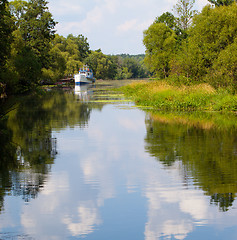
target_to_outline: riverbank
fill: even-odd
[[[217,90],[207,84],[201,84],[190,86],[181,86],[177,87],[167,83],[166,81],[156,80],[151,80],[149,81],[143,81],[135,82],[121,88],[120,89],[124,93],[126,97],[130,97],[137,105],[153,107],[160,110],[191,111],[199,110],[200,111],[237,111],[237,95],[230,94],[227,90],[223,89],[219,89]]]

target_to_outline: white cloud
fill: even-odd
[[[145,30],[152,24],[153,20],[151,19],[146,20],[146,21],[141,22],[140,23],[138,19],[130,19],[132,20],[128,20],[121,24],[117,26],[117,34],[126,34],[128,36],[134,36],[135,39],[135,34],[140,35],[142,35],[143,31]]]
[[[208,207],[207,203],[204,198],[199,198],[201,197],[197,195],[198,190],[194,191],[185,192],[185,194],[180,201],[180,207],[182,211],[190,214],[195,220],[199,220],[199,222],[204,221],[206,220],[203,220],[209,217],[208,214]]]
[[[118,8],[119,8],[120,2],[121,1],[113,0],[105,0],[106,6],[105,4],[107,11],[111,14],[115,13]]]
[[[135,28],[137,23],[137,19],[133,19],[129,20],[125,22],[117,27],[118,32],[125,32],[130,31]]]
[[[65,16],[69,14],[81,14],[83,10],[83,7],[80,5],[79,5],[77,0],[64,1],[64,0],[63,1],[59,1],[55,2],[51,1],[49,4],[49,10],[55,14],[56,15],[63,15]]]
[[[97,6],[94,8],[86,14],[86,18],[81,22],[83,28],[84,27],[89,28],[94,26],[95,28],[97,24],[98,25],[103,23],[103,9],[102,9],[98,6]]]
[[[130,119],[131,118],[125,117],[121,118],[118,119],[118,124],[126,129],[126,130],[133,131],[133,132],[136,131],[144,126],[144,124],[139,121],[135,121]]]
[[[180,171],[183,167],[178,162],[166,172],[161,172],[157,173],[157,170],[150,166],[149,171],[145,178],[147,182],[146,187],[144,191],[149,203],[148,208],[148,220],[146,224],[145,232],[146,240],[154,240],[159,239],[160,236],[165,236],[167,239],[173,236],[177,239],[184,239],[195,227],[196,223],[204,225],[207,223],[207,219],[216,219],[212,212],[208,211],[209,207],[209,201],[203,196],[203,192],[199,190],[187,189],[181,185]],[[172,213],[172,208],[179,209]]]
[[[51,181],[48,180],[45,185],[44,190],[42,192],[43,195],[50,195],[56,192],[61,191],[67,191],[69,190],[69,186],[68,177],[67,173],[62,171],[55,175],[53,179],[51,179]],[[58,187],[55,187],[56,186]]]
[[[90,233],[93,232],[94,228],[94,226],[100,224],[100,222],[96,208],[92,206],[89,206],[88,203],[83,205],[85,205],[86,206],[80,205],[77,210],[78,212],[78,218],[77,222],[73,221],[71,217],[69,216],[65,216],[62,221],[65,224],[72,235],[72,236],[76,236],[85,235]]]
[[[173,236],[177,239],[184,239],[187,235],[187,234],[193,230],[193,225],[191,221],[185,220],[187,221],[183,220],[178,222],[171,220],[167,220],[169,221],[164,222],[164,224],[162,232],[166,235],[170,236],[175,235]]]
[[[204,6],[208,4],[209,4],[211,3],[207,0],[200,0],[196,1],[195,5],[198,10],[201,11]]]

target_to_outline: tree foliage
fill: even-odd
[[[146,78],[150,76],[150,73],[146,66],[145,67],[144,61],[145,55],[143,54],[137,55],[122,54],[118,55],[110,56],[112,63],[113,61],[114,67],[114,79],[119,79],[142,78]]]
[[[14,0],[10,2],[9,8],[11,13],[14,18],[15,24],[19,27],[21,21],[24,14],[27,10],[28,2],[23,0]]]
[[[48,53],[50,49],[50,41],[53,39],[55,31],[54,28],[56,24],[52,17],[52,14],[48,11],[47,2],[44,0],[30,0],[25,11],[22,16],[19,28],[23,39],[25,43],[25,45],[31,48],[39,58],[40,62],[42,63],[42,67],[47,67],[48,63],[48,57],[49,57]]]
[[[1,76],[1,71],[6,62],[7,58],[8,56],[9,58],[10,46],[12,39],[12,32],[14,28],[10,13],[8,9],[8,1],[6,0],[0,0],[0,67],[1,65],[0,74],[0,78]]]
[[[156,18],[154,22],[157,23],[163,23],[170,28],[175,31],[177,27],[176,20],[176,19],[172,13],[168,12],[164,13],[160,16]]]
[[[236,1],[234,0],[208,0],[208,1],[218,7],[219,6],[226,6],[230,5],[234,2]]]
[[[15,31],[12,33],[13,41],[11,47],[11,55],[7,63],[8,67],[8,74],[5,75],[5,80],[7,84],[8,91],[22,91],[27,90],[35,86],[41,78],[42,68],[49,68],[49,54],[51,47],[50,43],[54,37],[55,32],[54,28],[56,23],[53,19],[52,15],[48,10],[47,6],[48,2],[44,0],[31,0],[28,2],[20,0],[11,1],[9,7],[11,13],[12,25],[16,27]]]
[[[10,55],[10,46],[13,39],[12,34],[12,33],[14,29],[14,23],[12,20],[9,9],[8,8],[8,1],[6,0],[0,0],[0,98],[6,95],[6,83],[5,76],[3,75],[7,75],[6,70],[7,72],[6,62]]]
[[[225,4],[222,6],[216,7],[209,5],[203,8],[202,12],[197,14],[189,8],[190,18],[184,18],[182,30],[185,29],[186,37],[179,39],[180,35],[174,31],[174,19],[171,14],[166,13],[157,18],[155,22],[144,32],[144,42],[146,49],[146,62],[150,69],[155,72],[160,77],[166,77],[166,74],[161,75],[163,68],[163,72],[168,72],[174,82],[189,84],[201,82],[206,82],[217,88],[223,87],[235,92],[237,88],[237,80],[236,71],[237,67],[236,62],[237,20],[237,5],[233,2],[231,5]],[[181,13],[185,12],[186,6],[180,5],[180,0],[178,6],[182,9]],[[184,3],[191,3],[190,8],[195,1],[182,1]],[[175,34],[171,34],[172,30]]]
[[[182,29],[180,26],[179,22],[180,22],[178,18],[175,17],[172,13],[168,12],[164,13],[160,16],[156,18],[154,22],[157,23],[163,23],[168,27],[174,31],[176,35],[177,43],[181,43],[187,36],[186,30]]]
[[[158,23],[154,22],[145,32],[144,30],[144,37],[143,42],[146,48],[146,53],[145,62],[151,71],[155,73],[159,78],[163,78],[168,76],[169,75],[170,67],[170,60],[171,60],[174,53],[175,48],[176,44],[175,32],[163,23]]]
[[[85,63],[91,67],[93,71],[96,78],[101,79],[107,79],[111,70],[112,66],[113,68],[113,63],[109,58],[109,57],[102,53],[100,49],[96,51],[92,51],[90,55],[85,59]]]
[[[230,6],[226,6],[213,9],[211,6],[206,6],[200,14],[196,16],[193,20],[193,24],[189,31],[189,37],[186,45],[183,46],[183,50],[177,58],[183,72],[193,79],[200,81],[211,81],[212,85],[217,86],[214,82],[215,77],[217,81],[217,76],[220,76],[220,72],[217,66],[218,66],[217,62],[223,61],[223,55],[227,50],[225,49],[234,48],[230,46],[234,43],[237,36],[237,26],[235,23],[237,20],[237,5],[232,5]],[[221,69],[225,68],[228,69],[228,65],[224,65]],[[224,82],[223,84],[217,84],[220,86],[227,86]],[[233,61],[233,70],[236,65]]]

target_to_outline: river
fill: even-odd
[[[74,89],[50,90],[40,94],[35,94],[18,99],[18,104],[9,104],[8,115],[1,120],[0,149],[1,158],[0,173],[0,239],[45,239],[128,240],[186,239],[237,239],[237,205],[236,201],[237,185],[237,139],[236,116],[215,115],[215,121],[208,115],[205,119],[189,116],[185,122],[183,114],[175,117],[166,113],[156,113],[136,107],[134,103],[124,98],[121,94],[112,91],[114,85],[109,82],[103,82],[87,89]]]

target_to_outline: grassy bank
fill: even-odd
[[[237,95],[233,95],[222,89],[217,90],[207,84],[202,84],[190,86],[173,86],[169,84],[165,81],[155,80],[150,81],[138,81],[123,87],[121,89],[126,96],[131,98],[137,105],[153,107],[160,110],[191,111],[197,110],[202,111],[237,111]]]

